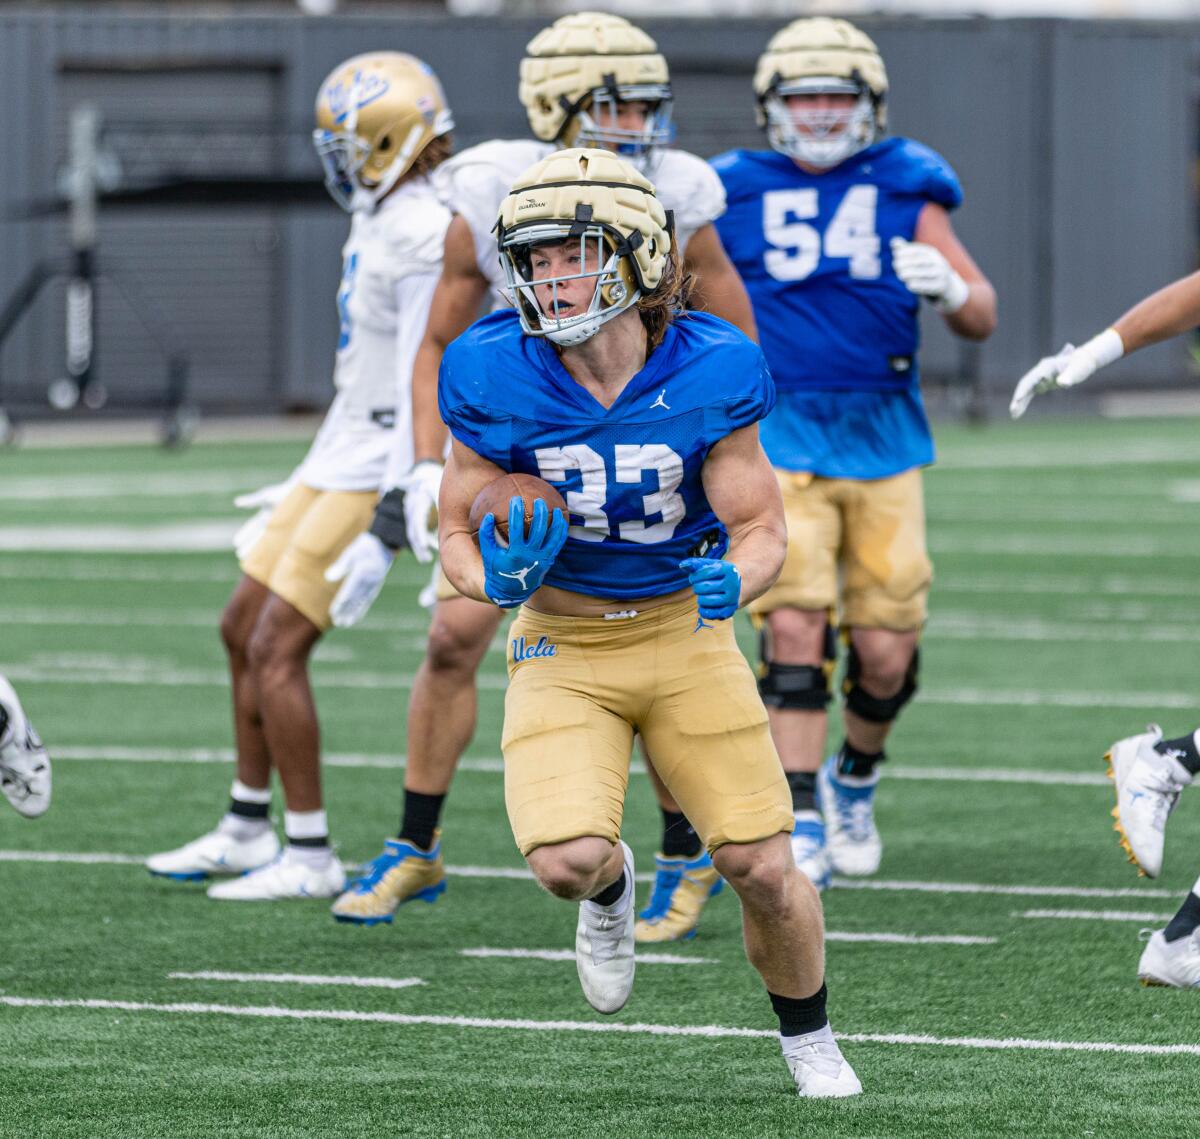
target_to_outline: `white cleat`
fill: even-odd
[[[825,823],[827,851],[832,871],[847,876],[868,876],[876,873],[881,862],[882,842],[874,821],[873,808],[879,777],[878,771],[868,780],[854,780],[838,775],[835,769],[836,758],[831,756],[819,768],[817,784],[817,795]]]
[[[580,902],[576,935],[576,964],[581,985],[588,1003],[599,1012],[609,1014],[619,1011],[626,1003],[632,990],[635,968],[634,952],[636,911],[633,904],[634,870],[632,853],[628,845],[621,841],[624,857],[624,869],[626,880],[625,908],[618,914],[611,913],[590,901]]]
[[[342,862],[334,855],[325,867],[315,868],[295,856],[286,848],[274,860],[237,878],[211,886],[207,891],[208,897],[218,900],[257,901],[337,897],[345,889],[346,877]]]
[[[1154,748],[1164,735],[1158,725],[1149,725],[1147,732],[1116,741],[1105,755],[1109,765],[1109,774],[1115,783],[1116,805],[1112,810],[1114,826],[1130,862],[1137,867],[1142,876],[1156,878],[1162,869],[1166,822],[1177,803],[1181,789],[1192,781],[1192,775],[1172,756],[1159,753]]]
[[[1200,989],[1200,928],[1190,934],[1171,942],[1165,940],[1164,931],[1155,931],[1150,937],[1140,959],[1138,967],[1138,977],[1142,985]]]
[[[14,689],[4,677],[0,675],[0,789],[17,812],[28,818],[40,816],[49,808],[51,795],[51,769],[48,754],[32,725],[25,715]]]
[[[786,1038],[784,1056],[796,1085],[798,1095],[807,1098],[842,1098],[862,1094],[862,1087],[857,1075],[841,1053],[830,1028],[826,1026],[822,1030],[802,1037]]]
[[[790,839],[793,859],[797,867],[811,882],[819,892],[829,887],[831,880],[831,869],[826,843],[825,825],[819,811],[803,811],[795,813],[793,830]]]
[[[219,825],[216,829],[177,849],[153,855],[145,863],[151,874],[180,881],[201,881],[213,876],[239,875],[268,864],[280,853],[279,839],[269,827],[251,839],[243,839]]]

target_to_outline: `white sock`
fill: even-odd
[[[218,828],[223,833],[229,834],[240,840],[246,840],[259,836],[271,827],[269,818],[252,818],[229,811],[223,817]],[[269,805],[271,798],[270,788],[253,788],[234,778],[230,792],[231,799],[236,802],[258,805]]]
[[[323,870],[332,863],[334,856],[332,847],[328,845],[316,847],[298,846],[289,844],[286,853],[288,859],[306,866],[314,870]]]
[[[285,810],[285,832],[289,840],[304,839],[317,839],[328,840],[328,824],[325,809],[299,812],[289,810]]]
[[[253,819],[227,812],[220,821],[217,828],[221,833],[228,834],[240,841],[247,841],[264,833],[272,827],[269,819]]]

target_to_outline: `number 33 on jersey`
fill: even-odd
[[[542,339],[523,335],[515,311],[502,310],[480,320],[446,349],[438,379],[441,416],[461,443],[506,471],[535,474],[556,486],[566,499],[571,523],[567,542],[547,576],[547,584],[593,596],[621,598],[661,595],[685,588],[689,582],[678,563],[700,547],[717,556],[727,548],[727,536],[705,497],[700,471],[712,445],[732,431],[762,419],[774,405],[774,387],[760,349],[730,325],[708,314],[692,313],[674,322],[642,368],[609,409],[598,402],[565,371],[552,345]]]
[[[806,172],[788,157],[772,151],[732,151],[712,161],[727,190],[728,212],[716,222],[721,239],[753,298],[762,345],[780,392],[806,388],[895,388],[916,382],[912,366],[917,346],[916,314],[919,302],[892,271],[889,240],[896,236],[912,240],[921,209],[930,201],[951,210],[962,202],[962,190],[952,168],[932,150],[909,139],[893,138],[877,143],[823,174]]]

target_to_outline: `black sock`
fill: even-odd
[[[426,851],[431,850],[434,840],[434,832],[438,826],[442,807],[446,796],[442,794],[423,794],[406,789],[404,793],[404,808],[398,838],[410,842],[419,849]]]
[[[242,819],[253,820],[266,820],[269,816],[270,803],[255,803],[242,800],[235,797],[231,797],[228,813]]]
[[[784,772],[791,792],[793,812],[816,811],[816,772]]]
[[[601,906],[610,906],[619,901],[625,891],[626,879],[624,868],[617,880],[594,896],[589,900]]]
[[[828,1019],[826,1012],[827,989],[824,983],[817,992],[806,998],[790,998],[768,992],[773,1008],[779,1019],[780,1034],[785,1037],[801,1036],[817,1031],[827,1025]]]
[[[664,856],[692,858],[700,852],[702,845],[700,838],[683,813],[670,811],[660,807],[663,820],[663,830],[661,851]]]
[[[1185,736],[1170,740],[1162,740],[1155,746],[1155,750],[1164,755],[1170,754],[1175,758],[1193,775],[1200,774],[1200,752],[1197,751],[1194,733],[1190,733]]]
[[[865,778],[873,774],[876,766],[886,759],[886,753],[882,750],[876,753],[869,753],[858,750],[848,741],[844,741],[838,753],[835,764],[836,772],[842,775]]]
[[[1167,942],[1173,942],[1189,935],[1200,927],[1200,896],[1193,892],[1189,894],[1176,914],[1164,930],[1164,937]]]
[[[330,846],[329,835],[308,837],[294,837],[287,835],[287,844],[294,847],[312,849],[318,849],[325,848]]]

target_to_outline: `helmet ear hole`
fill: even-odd
[[[389,134],[385,134],[379,141],[376,148],[382,153],[386,153],[392,149],[392,136]]]

